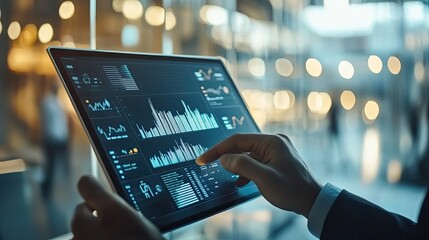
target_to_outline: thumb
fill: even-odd
[[[84,176],[80,178],[78,184],[78,188],[79,192],[82,197],[91,208],[103,211],[110,206],[112,202],[120,202],[119,198],[112,194],[106,190],[104,188],[94,177],[90,176]]]
[[[270,168],[259,161],[254,159],[247,154],[225,154],[220,158],[220,162],[223,167],[230,172],[239,175],[252,181],[256,183],[256,184],[260,184],[268,179],[266,178],[270,176]]]

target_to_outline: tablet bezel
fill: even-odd
[[[115,58],[113,59],[123,58],[136,60],[141,59],[147,60],[184,61],[188,62],[193,61],[197,61],[201,64],[201,61],[214,62],[220,63],[231,80],[230,83],[236,93],[240,96],[239,100],[247,113],[251,116],[247,106],[237,88],[229,71],[221,57],[192,56],[186,55],[168,55],[141,53],[83,49],[56,47],[49,47],[47,51],[61,80],[82,124],[100,164],[112,189],[130,204],[127,199],[127,195],[123,189],[119,179],[116,178],[116,174],[112,166],[100,140],[97,135],[95,128],[91,127],[91,121],[87,113],[71,80],[68,76],[66,69],[61,62],[61,58],[67,57],[70,58],[76,57]],[[236,206],[260,196],[260,193],[255,185],[255,191],[242,197],[224,203],[220,205],[182,219],[179,221],[166,225],[156,225],[163,232],[167,232],[203,219]],[[252,124],[259,133],[260,131],[256,123],[251,119]]]

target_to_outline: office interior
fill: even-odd
[[[76,0],[1,0],[0,8],[0,239],[67,239],[75,206],[82,201],[76,189],[76,182],[83,174],[97,174],[101,182],[106,183],[103,173],[95,160],[87,137],[46,51],[46,47],[53,46],[164,54],[179,54],[223,57],[254,119],[264,133],[280,133],[288,135],[312,172],[321,183],[329,182],[366,198],[387,209],[416,220],[429,178],[429,53],[429,6],[427,1],[297,0]],[[261,198],[169,233],[168,238],[176,239],[315,239],[307,230],[305,218],[276,208]],[[42,139],[42,103],[52,86],[60,86],[56,98],[67,117],[68,149],[55,164],[51,192],[47,198],[43,193],[43,182],[46,177],[47,162]]]

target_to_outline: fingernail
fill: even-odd
[[[204,164],[201,159],[202,158],[197,157],[199,158],[196,158],[196,162],[195,160],[196,164],[200,165],[204,165]]]

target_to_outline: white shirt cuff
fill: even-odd
[[[308,221],[307,226],[309,230],[315,237],[320,238],[323,228],[324,222],[329,212],[331,207],[342,190],[334,185],[327,183],[321,190],[316,199],[312,207],[308,216]]]

